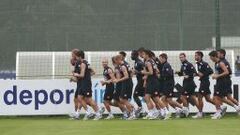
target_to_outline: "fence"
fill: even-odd
[[[72,72],[73,68],[70,63],[71,53],[72,52],[18,52],[17,55],[16,67],[16,71],[17,79],[60,79],[69,78],[69,75],[71,75],[71,70]],[[92,68],[96,71],[96,75],[93,77],[102,77],[103,68],[101,62],[102,58],[108,58],[109,62],[109,65],[112,66],[111,61],[111,57],[118,54],[118,52],[116,51],[112,51],[110,52],[86,52],[86,58],[90,64]],[[158,57],[160,53],[164,52],[168,54],[168,59],[174,70],[180,70],[181,63],[180,62],[178,57],[179,53],[184,52],[186,53],[187,57],[190,62],[195,63],[194,57],[195,53],[194,52],[196,51],[154,51]],[[234,72],[234,51],[228,49],[226,58],[229,60]],[[211,63],[209,64],[213,67],[214,64],[211,61],[208,56],[209,51],[203,51],[205,56],[204,60]],[[131,60],[129,51],[127,51],[127,55],[126,60],[133,66],[134,61]]]

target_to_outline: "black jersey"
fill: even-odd
[[[162,63],[158,63],[157,66],[157,70],[158,68],[159,72],[162,70],[164,64]]]
[[[220,62],[221,62],[226,65],[224,66],[228,66],[221,60],[215,63],[215,70],[216,74],[221,74],[225,71],[220,67]],[[227,75],[220,78],[218,79],[230,78],[230,74]]]
[[[142,75],[141,72],[144,68],[145,64],[144,66],[144,62],[137,58],[135,61],[134,68],[136,72],[136,77],[138,81],[141,81],[143,77],[143,73]]]
[[[163,80],[173,80],[174,78],[174,72],[171,66],[168,62],[164,62],[166,63],[161,64],[161,68],[159,69],[160,75],[160,79]]]
[[[150,63],[152,67],[153,73],[154,74],[148,76],[157,76],[157,66],[154,60],[150,59],[148,60],[146,60],[145,63],[146,70],[149,71],[148,66],[147,68],[148,63]]]
[[[103,73],[104,79],[106,80],[110,80],[111,78],[108,71],[110,70],[113,71],[112,68],[108,67],[105,67]]]
[[[198,71],[202,73],[203,75],[204,76],[199,79],[201,80],[208,80],[210,75],[213,74],[213,70],[212,69],[207,62],[203,61],[199,61],[201,62],[196,62]]]
[[[76,61],[74,68],[74,73],[76,73],[80,74],[80,67],[81,63],[78,59],[78,61]]]
[[[186,61],[182,62],[182,64],[181,69],[179,75],[181,76],[185,76],[185,75],[189,77],[184,80],[193,80],[194,78],[194,74],[197,73],[195,67],[190,62]]]
[[[91,80],[91,69],[90,71],[89,66],[90,66],[88,62],[89,61],[83,60],[84,61],[80,63],[82,64],[83,62],[86,66],[84,76],[82,79],[85,80]]]
[[[128,73],[128,77],[131,78],[131,75],[130,70],[128,66],[128,64],[124,63],[120,65],[119,64],[120,73],[122,77],[124,76],[122,67],[125,67]]]
[[[223,59],[220,59],[226,66],[228,70],[230,75],[232,74],[232,70],[230,64],[227,60],[226,58],[221,58]]]

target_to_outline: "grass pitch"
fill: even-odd
[[[104,120],[96,121],[88,120],[90,121],[74,120],[68,120],[68,117],[11,117],[0,117],[0,135],[240,135],[240,116],[236,116],[235,114],[227,114],[223,119],[219,120],[211,120],[209,116],[203,119],[195,120],[189,118],[173,119],[165,121],[159,120],[142,120],[126,121],[117,119],[111,120]]]

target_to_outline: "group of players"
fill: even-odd
[[[133,50],[131,54],[131,59],[135,62],[133,68],[125,61],[126,53],[122,51],[117,55],[112,58],[112,63],[114,68],[111,68],[107,58],[102,60],[102,65],[104,69],[103,74],[104,78],[101,82],[102,85],[106,86],[104,97],[104,107],[99,107],[92,98],[92,86],[91,77],[94,73],[93,69],[91,69],[86,59],[83,51],[76,49],[72,50],[72,56],[71,63],[75,67],[71,81],[75,81],[77,83],[77,87],[75,95],[75,113],[71,114],[71,118],[79,119],[81,107],[86,111],[84,121],[94,116],[94,120],[98,120],[101,119],[106,107],[108,115],[105,119],[113,119],[114,116],[111,110],[111,106],[117,107],[122,111],[123,119],[132,120],[140,117],[140,114],[146,111],[146,116],[142,117],[145,119],[158,119],[160,118],[166,120],[171,117],[171,113],[169,110],[169,106],[173,107],[176,111],[175,113],[176,117],[184,116],[188,118],[189,112],[189,101],[192,101],[199,111],[193,118],[203,118],[203,97],[208,102],[212,104],[216,107],[216,113],[212,115],[211,119],[219,119],[223,117],[226,112],[227,107],[222,104],[225,103],[235,108],[236,112],[240,115],[240,106],[238,101],[232,97],[232,88],[231,76],[232,72],[229,62],[225,59],[226,51],[222,49],[210,52],[209,55],[210,59],[215,63],[215,73],[207,62],[203,61],[203,53],[200,51],[195,52],[196,68],[187,60],[185,52],[178,55],[182,64],[180,71],[176,72],[175,73],[168,61],[168,57],[166,53],[161,53],[158,58],[151,50],[140,48],[137,50]],[[211,97],[210,84],[210,76],[216,80],[216,88],[215,86],[213,97]],[[183,85],[175,85],[174,76],[176,74],[183,77]],[[200,81],[199,91],[195,94],[196,85],[194,81],[194,77],[198,77]],[[174,95],[174,88],[176,88],[180,94],[179,98],[177,101],[173,99]],[[133,84],[132,77],[135,75],[138,80],[133,92]],[[143,110],[142,103],[140,97],[144,99],[148,110]],[[136,108],[131,104],[130,100],[132,96],[138,107]],[[89,107],[93,107],[94,113],[92,113]]]

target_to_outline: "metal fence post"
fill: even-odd
[[[215,0],[215,30],[216,34],[215,32],[216,36],[216,49],[220,49],[221,47],[221,37],[220,22],[220,0]]]

